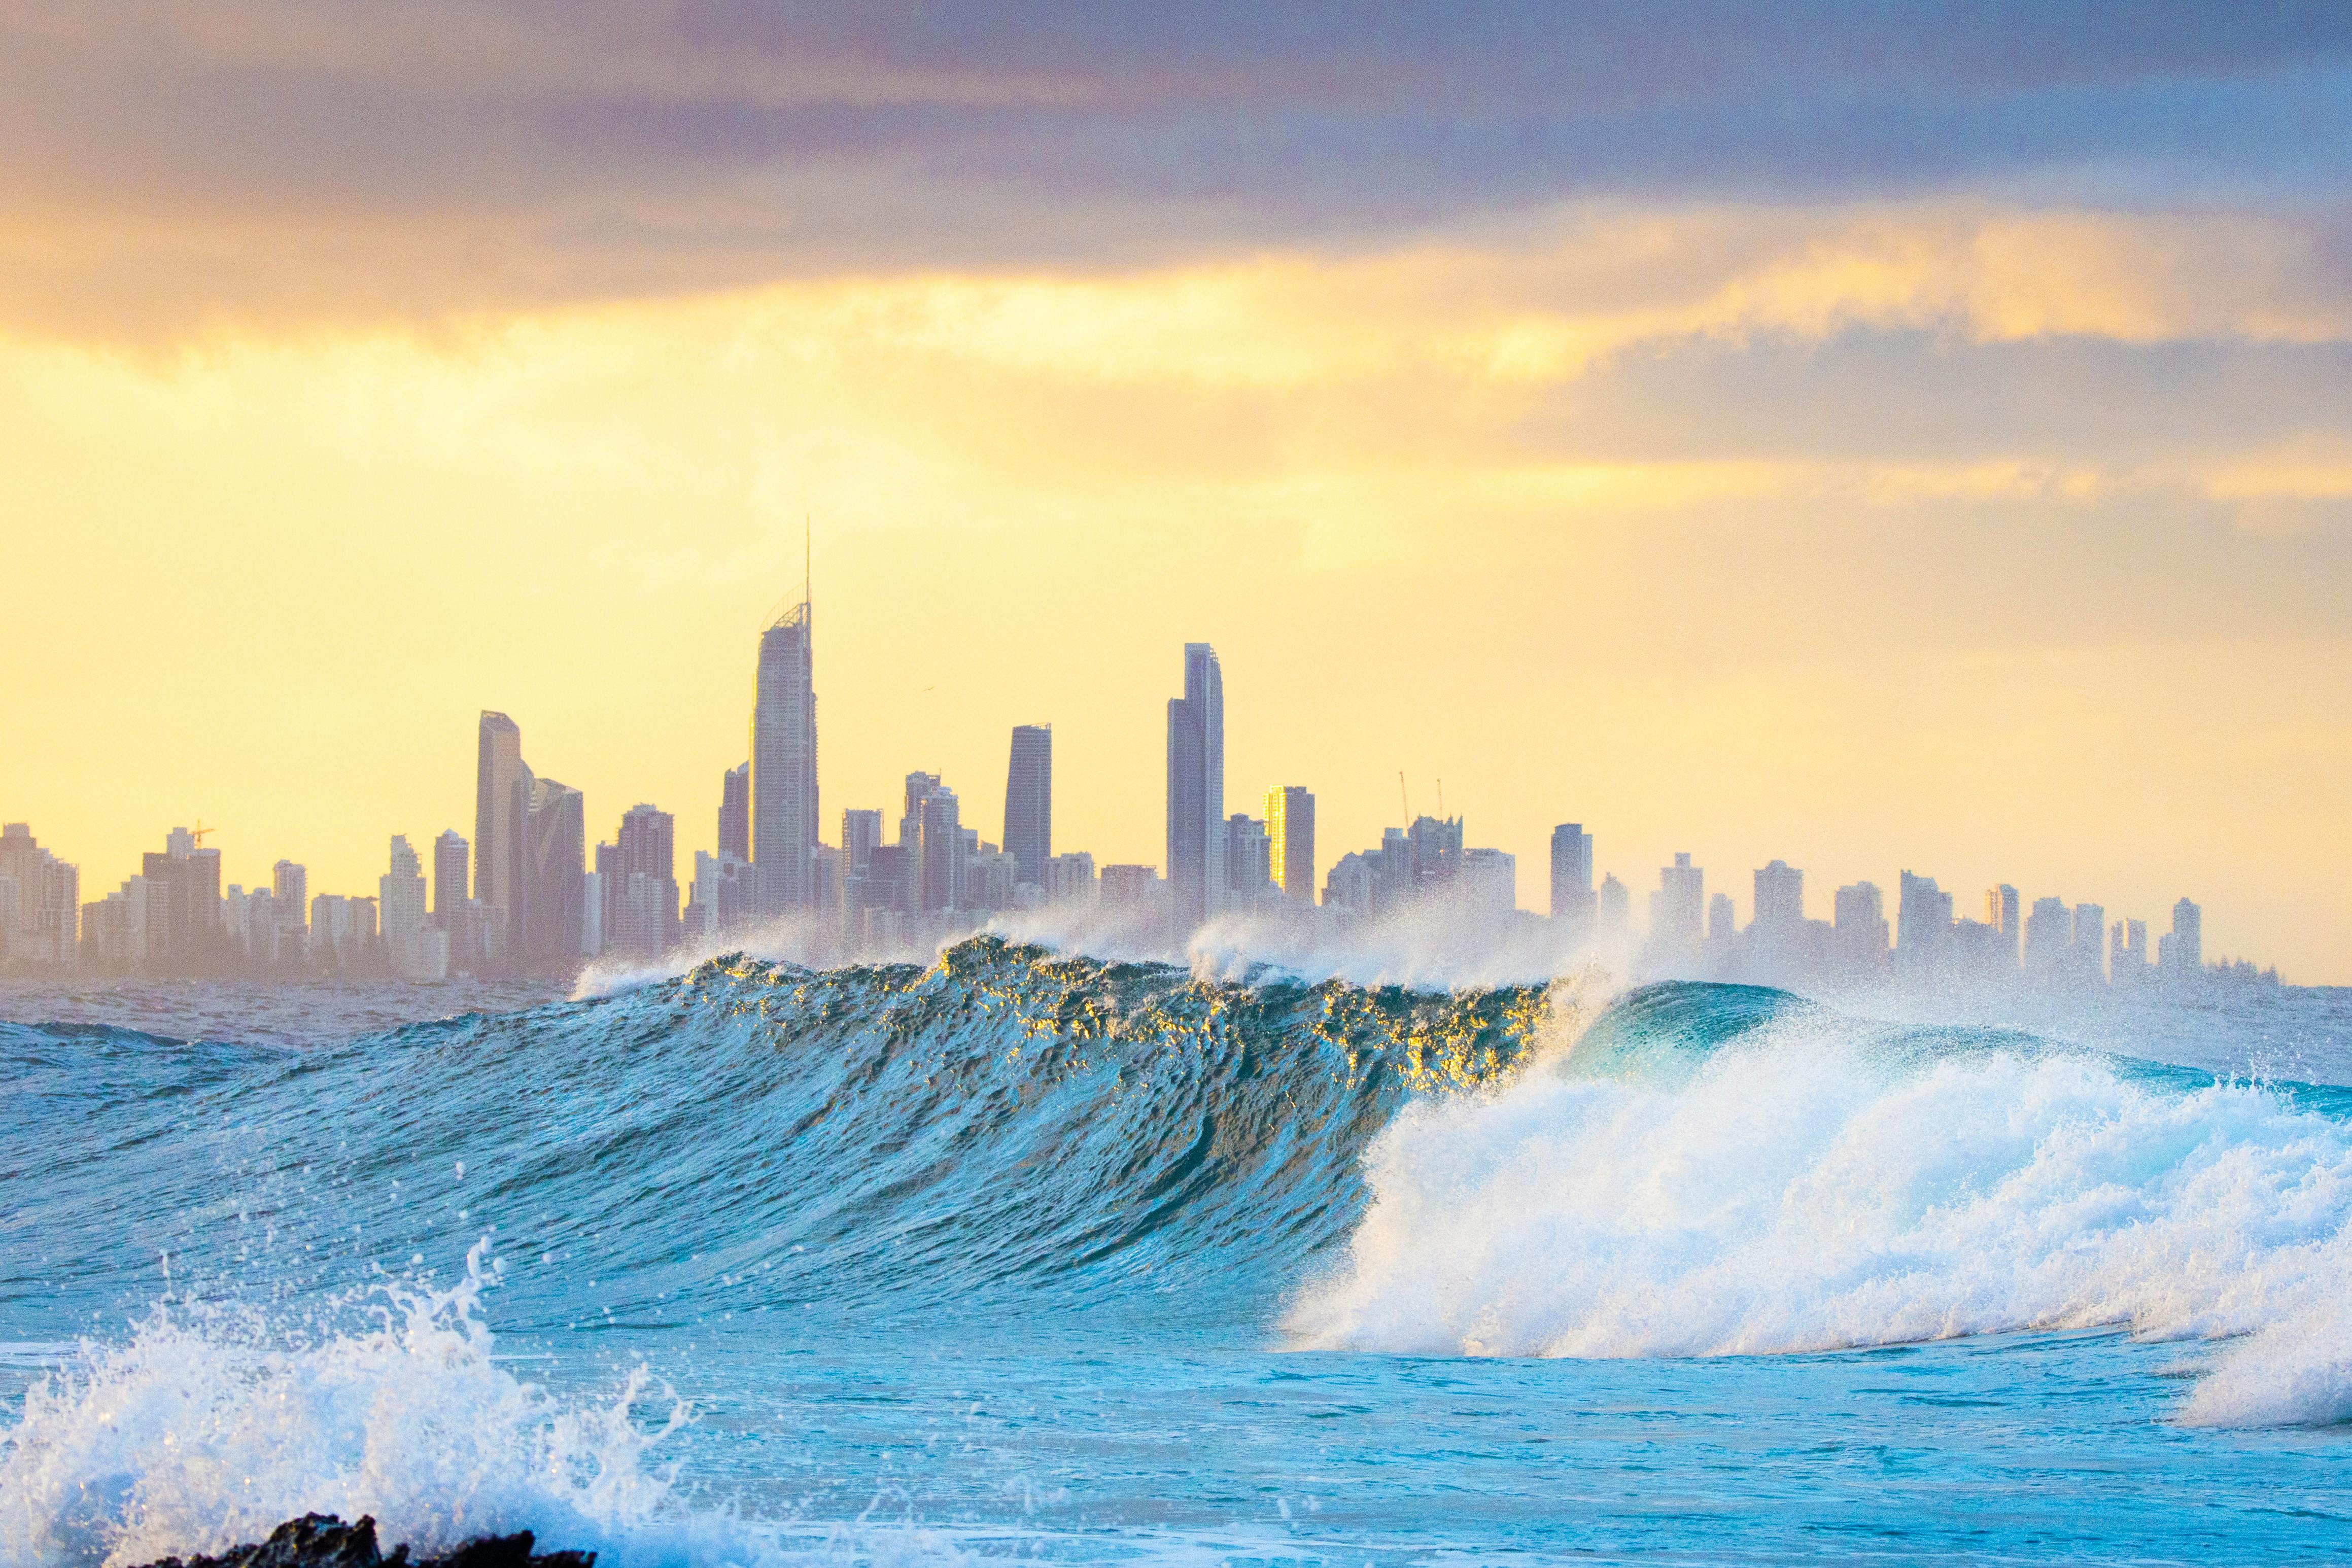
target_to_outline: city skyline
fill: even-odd
[[[602,844],[596,864],[584,878],[562,873],[565,855],[584,863],[590,838],[583,829],[583,794],[551,779],[541,779],[524,758],[518,724],[499,710],[481,710],[475,731],[475,839],[473,844],[473,890],[482,908],[481,930],[457,939],[453,962],[496,955],[507,964],[556,964],[580,956],[576,943],[585,900],[601,900],[595,929],[616,919],[616,906],[600,889],[605,851],[614,851],[614,844]],[[1223,675],[1216,649],[1202,641],[1183,645],[1183,698],[1170,698],[1164,770],[1169,789],[1164,800],[1163,861],[1140,862],[1140,868],[1159,875],[1182,906],[1189,898],[1179,887],[1179,789],[1183,773],[1200,773],[1184,810],[1206,817],[1194,847],[1202,918],[1236,904],[1225,858],[1231,852],[1227,824],[1213,809],[1229,798],[1223,781]],[[803,587],[757,640],[757,660],[752,667],[752,748],[769,736],[780,759],[790,759],[793,800],[816,800],[816,728],[814,725],[814,608]],[[727,833],[740,832],[757,850],[757,768],[748,762],[725,770],[719,781],[713,841],[718,857],[695,848],[693,833],[679,846],[668,883],[668,914],[657,918],[641,915],[614,945],[612,931],[599,931],[604,945],[653,950],[677,940],[680,900],[692,894],[686,867],[698,867],[705,857],[722,862]],[[1454,821],[1451,856],[1467,856],[1467,868],[1482,883],[1482,901],[1507,900],[1504,906],[1559,913],[1557,882],[1562,834],[1576,828],[1576,822],[1553,827],[1535,873],[1541,880],[1549,869],[1556,886],[1520,886],[1515,874],[1518,856],[1499,849],[1463,849],[1460,825]],[[1691,851],[1675,851],[1662,890],[1649,893],[1649,917],[1636,926],[1646,935],[1666,930],[1695,942],[1727,922],[1738,927],[1727,894],[1716,890],[1711,901],[1725,909],[1715,913],[1697,895],[1677,896],[1679,868],[1691,866]],[[834,856],[825,869],[835,899],[840,893],[842,845],[824,845],[824,828],[818,825],[800,891],[778,891],[801,877],[749,877],[743,883],[743,917],[771,917],[814,906],[818,856]],[[1029,805],[1034,814],[1041,805],[1046,840],[1050,840],[1055,792],[1051,788],[1051,724],[1018,724],[1012,727],[1012,758],[1003,819],[1012,838],[1013,795],[1027,766],[1034,777],[1041,753],[1045,796]],[[924,908],[962,907],[961,862],[951,867],[918,849],[918,877]],[[945,821],[971,821],[974,809],[936,773],[909,773],[901,835],[912,825],[919,839],[924,815],[914,789],[918,778],[949,801]],[[1266,883],[1280,862],[1265,836],[1283,785],[1265,787],[1265,817],[1248,821],[1257,838],[1258,879]],[[1587,907],[1601,925],[1610,921],[1596,879],[1602,876],[1589,831],[1580,838],[1580,853],[1592,903]],[[280,905],[285,905],[287,872],[302,878],[307,865],[280,858],[272,869]],[[1633,890],[1642,886],[1642,872],[1612,864],[1605,878]],[[1337,851],[1318,862],[1318,898],[1329,899],[1323,871],[1351,852]],[[1087,850],[1087,862],[1127,873],[1137,866]],[[505,844],[493,865],[482,865],[481,844]],[[1307,787],[1307,846],[1311,846],[1316,798]],[[446,829],[436,844],[436,868],[455,834]],[[210,851],[213,886],[222,886],[219,851]],[[1412,807],[1412,780],[1399,773],[1407,812]],[[1389,841],[1404,845],[1404,829],[1384,828]],[[1900,880],[1897,908],[1913,877],[1906,869]],[[1258,790],[1243,784],[1239,800],[1258,800]],[[149,871],[159,862],[156,851],[141,851]],[[805,806],[793,806],[793,821],[808,821]],[[1409,865],[1418,865],[1418,839],[1409,849]],[[1232,821],[1235,831],[1250,814],[1240,810]],[[962,839],[974,842],[979,835],[961,829]],[[782,715],[762,728],[762,715]],[[2116,952],[2122,952],[2122,928],[2116,928]],[[1616,878],[1616,870],[1633,870],[1633,877]],[[2016,899],[2016,889],[2004,883],[2000,890]],[[1408,870],[1406,883],[1422,876],[1418,870]],[[1186,747],[1182,768],[1179,762],[1179,747]],[[640,804],[632,811],[649,811],[650,804]],[[1817,917],[1807,906],[1801,917]],[[2133,919],[2133,926],[2145,926],[2145,919]]]
[[[1174,939],[1224,914],[1322,906],[1327,918],[1366,920],[1433,901],[1465,916],[1536,918],[1522,907],[1513,853],[1468,842],[1464,818],[1412,815],[1409,779],[1398,775],[1406,826],[1385,828],[1376,847],[1339,853],[1316,898],[1315,795],[1303,785],[1268,787],[1261,817],[1224,815],[1224,703],[1222,664],[1212,643],[1184,643],[1181,696],[1167,699],[1163,865],[1100,862],[1088,852],[1053,854],[1052,725],[1011,727],[1001,847],[962,824],[961,798],[940,773],[906,774],[897,842],[882,844],[882,810],[845,808],[838,844],[826,846],[812,820],[818,796],[813,599],[803,587],[758,639],[750,760],[723,770],[716,795],[716,852],[691,851],[692,880],[681,891],[674,814],[641,801],[589,862],[583,793],[537,773],[523,758],[521,728],[508,714],[484,708],[477,719],[475,850],[450,829],[434,841],[434,882],[404,835],[394,834],[378,896],[320,894],[307,904],[308,866],[279,859],[268,891],[222,883],[222,853],[180,826],[118,891],[79,906],[84,933],[70,957],[102,971],[203,972],[247,962],[289,971],[306,956],[426,980],[452,973],[568,973],[602,955],[719,950],[781,917],[816,917],[845,956],[973,927],[996,913],[1075,902],[1122,909]],[[1801,869],[1777,859],[1755,872],[1748,922],[1685,850],[1659,872],[1644,923],[1632,922],[1630,887],[1611,872],[1595,885],[1594,836],[1571,821],[1550,831],[1544,916],[1576,946],[1616,953],[1641,972],[1795,984],[2085,979],[2123,988],[2143,976],[2203,977],[2202,908],[2185,895],[2174,902],[2172,927],[2151,950],[2145,919],[2107,920],[2105,906],[2040,896],[2027,915],[2013,884],[1987,890],[1980,921],[1962,915],[1934,877],[1900,872],[1892,925],[1882,888],[1869,880],[1838,887],[1829,920],[1811,917]],[[78,873],[13,822],[0,840],[0,922],[23,961],[64,963]],[[2275,981],[2277,970],[2225,959],[2219,970]]]

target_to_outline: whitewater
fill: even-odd
[[[2338,999],[2210,1009],[2139,1043],[1972,1023],[1889,1021],[1748,986],[1620,983],[1541,951],[1489,953],[1468,973],[1411,941],[1329,965],[1243,934],[1174,961],[1101,940],[1013,928],[905,961],[821,968],[727,953],[677,973],[608,974],[567,999],[495,994],[420,1022],[326,993],[308,1005],[200,986],[121,1006],[20,989],[0,1035],[0,1565],[134,1564],[254,1539],[304,1511],[374,1515],[383,1539],[427,1550],[518,1528],[615,1564],[950,1562],[1298,1563],[1966,1561],[2268,1562],[2352,1557],[2352,1099]]]

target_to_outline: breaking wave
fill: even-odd
[[[863,1559],[960,1551],[943,1537],[814,1540],[679,1507],[658,1459],[664,1434],[688,1413],[642,1376],[587,1400],[535,1388],[491,1354],[485,1285],[503,1335],[854,1319],[866,1327],[943,1306],[1140,1335],[1209,1322],[1297,1349],[1406,1354],[1650,1357],[1821,1352],[2008,1331],[2106,1327],[2188,1346],[2180,1423],[2252,1427],[2352,1419],[2352,1091],[2236,1080],[1995,1032],[1861,1022],[1768,989],[1673,983],[1629,993],[1560,982],[1436,992],[1246,966],[1114,962],[977,937],[922,964],[813,970],[731,956],[614,995],[408,1026],[325,1047],[184,1043],[102,1027],[0,1025],[0,1156],[14,1211],[0,1233],[0,1315],[13,1339],[89,1340],[25,1393],[0,1445],[0,1560],[116,1563],[226,1544],[305,1509],[377,1515],[390,1540],[432,1546],[477,1531],[526,1527],[628,1563],[827,1552]],[[466,1281],[436,1291],[416,1270],[462,1255]]]

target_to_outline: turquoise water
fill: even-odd
[[[249,1539],[306,1508],[377,1515],[388,1538],[424,1544],[523,1525],[617,1563],[997,1560],[1221,1563],[1969,1561],[2270,1562],[2350,1557],[2352,1093],[2324,1084],[2197,1069],[1985,1028],[1873,1024],[1767,990],[1677,984],[1616,996],[1519,988],[1444,995],[1282,979],[1206,985],[1176,969],[1059,956],[979,939],[929,966],[812,972],[736,960],[620,995],[341,1034],[331,1005],[304,1031],[211,998],[190,1044],[168,1022],[0,1024],[10,1092],[0,1103],[1,1562],[124,1563]]]

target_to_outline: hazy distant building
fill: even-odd
[[[299,933],[306,928],[310,904],[306,866],[282,858],[273,865],[271,890],[277,922],[280,928]]]
[[[1918,876],[1906,870],[1899,873],[1896,922],[1896,962],[1915,979],[1937,975],[1947,959],[1954,922],[1953,895],[1940,889],[1935,878]]]
[[[1840,887],[1834,895],[1832,948],[1840,966],[1853,977],[1873,976],[1887,960],[1891,929],[1885,916],[1882,889],[1873,883],[1863,882]]]
[[[434,841],[433,914],[436,923],[447,929],[454,926],[457,915],[469,898],[469,846],[467,840],[451,830],[446,830]]]
[[[816,701],[813,686],[812,609],[806,595],[763,632],[760,643],[751,739],[751,847],[765,913],[818,907],[814,853],[819,841]]]
[[[2023,933],[2023,964],[2028,973],[2044,980],[2056,978],[2064,970],[2072,937],[2072,915],[2063,898],[2046,897],[2035,901],[2025,919]]]
[[[723,774],[721,800],[719,811],[717,850],[719,859],[749,863],[751,860],[751,765],[748,760]]]
[[[1265,821],[1270,846],[1270,880],[1291,900],[1312,906],[1316,900],[1316,840],[1315,797],[1301,786],[1283,786],[1268,789],[1264,799]]]
[[[1244,907],[1272,890],[1272,843],[1266,823],[1238,811],[1228,817],[1224,825],[1225,904],[1230,907]]]
[[[756,913],[752,863],[730,854],[715,854],[697,851],[694,856],[694,875],[688,888],[681,934],[688,942],[712,944],[749,923]]]
[[[145,969],[158,974],[194,975],[217,969],[227,954],[221,921],[220,852],[197,849],[194,837],[185,828],[174,828],[167,836],[166,850],[142,853],[141,877],[146,887]]]
[[[79,956],[82,915],[78,867],[61,860],[38,843],[26,822],[0,825],[0,877],[15,886],[5,929],[0,931],[0,956],[19,964],[64,968],[76,963]]]
[[[2093,904],[2082,904],[2075,906],[2072,917],[2068,955],[2070,965],[2079,981],[2091,984],[2103,982],[2105,977],[2105,912],[2104,906]]]
[[[1549,842],[1549,912],[1553,918],[1580,923],[1589,923],[1595,915],[1596,898],[1592,880],[1592,836],[1583,831],[1580,823],[1556,825]]]
[[[874,892],[877,876],[875,852],[883,847],[883,811],[878,809],[845,809],[842,819],[840,875],[842,906],[847,911],[893,907],[893,899],[887,896],[877,899]]]
[[[1410,886],[1416,891],[1428,891],[1451,883],[1459,873],[1465,850],[1465,826],[1462,817],[1440,819],[1424,815],[1415,818],[1404,835],[1408,858]]]
[[[673,816],[642,802],[622,816],[615,842],[598,845],[597,864],[604,909],[602,936],[605,951],[641,954],[660,953],[677,942],[679,900],[675,871]]]
[[[475,895],[488,912],[487,955],[494,964],[509,961],[510,945],[520,942],[527,883],[529,779],[521,754],[519,727],[504,714],[484,709],[478,722],[478,772],[475,852]]]
[[[1093,903],[1099,894],[1094,858],[1088,852],[1073,852],[1055,856],[1047,863],[1045,891],[1048,901],[1055,904],[1082,904]]]
[[[1046,864],[1052,855],[1052,728],[1046,726],[1015,726],[1012,731],[1004,813],[1003,851],[1014,857],[1018,882],[1044,888]]]
[[[1734,902],[1728,894],[1718,892],[1710,897],[1707,908],[1707,941],[1718,946],[1728,943],[1737,936],[1737,924]]]
[[[2016,887],[2004,883],[1987,891],[1985,922],[2000,934],[2005,946],[2007,967],[2015,968],[2021,961],[2022,932],[2021,915],[2021,894]]]
[[[1604,876],[1597,894],[1599,926],[1602,934],[1611,936],[1622,936],[1629,931],[1632,924],[1632,894],[1628,885],[1612,873]]]
[[[1675,852],[1672,865],[1660,870],[1660,886],[1651,896],[1651,940],[1663,948],[1684,951],[1696,950],[1703,938],[1706,901],[1703,869],[1694,866],[1689,852]]]
[[[523,934],[516,952],[535,967],[562,968],[583,956],[586,862],[584,800],[581,791],[551,779],[532,778],[530,782],[525,824],[527,887],[523,900]]]
[[[1114,864],[1102,867],[1099,877],[1099,901],[1104,909],[1129,915],[1159,915],[1159,903],[1165,887],[1154,866],[1132,864]]]
[[[433,923],[427,905],[427,884],[419,857],[404,835],[394,835],[390,841],[389,871],[379,879],[378,920],[387,956],[395,976],[415,981],[437,981],[447,977],[449,932]]]
[[[1777,859],[1754,873],[1752,925],[1761,932],[1784,933],[1803,926],[1803,873]]]
[[[316,967],[331,970],[364,973],[377,967],[378,904],[374,898],[321,894],[312,899],[310,907],[309,958]]]
[[[1208,643],[1186,643],[1184,650],[1184,695],[1168,703],[1166,832],[1169,886],[1175,919],[1188,929],[1200,924],[1221,904],[1224,888],[1223,730],[1222,673],[1216,655]]]
[[[2195,978],[2202,971],[2201,908],[2184,896],[2173,907],[2171,931],[2158,940],[2159,967],[2174,979]]]
[[[963,907],[962,876],[966,853],[956,792],[939,784],[928,789],[916,807],[917,907],[920,913],[938,913]]]
[[[2150,970],[2147,926],[2145,921],[2127,919],[2115,923],[2111,929],[2111,946],[2109,962],[2109,983],[2119,988],[2127,988],[2145,982]]]
[[[1499,849],[1475,847],[1463,851],[1454,887],[1464,909],[1492,914],[1507,913],[1517,909],[1516,857]]]

